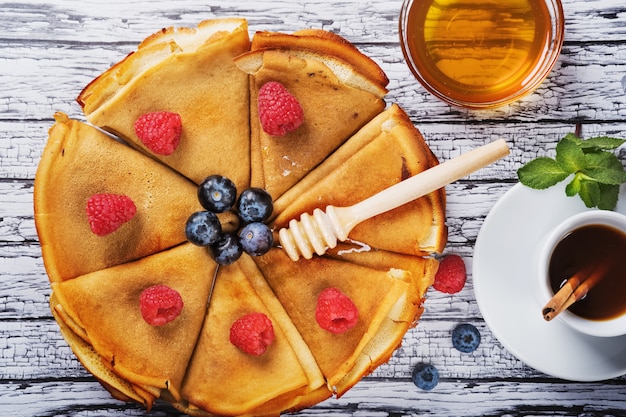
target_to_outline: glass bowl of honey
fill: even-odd
[[[405,0],[401,9],[399,26],[400,42],[405,59],[412,73],[427,91],[449,104],[468,109],[491,109],[516,101],[534,91],[550,73],[560,54],[564,36],[564,17],[561,0]]]

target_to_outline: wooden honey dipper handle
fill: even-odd
[[[317,208],[312,215],[304,212],[299,221],[295,219],[291,220],[288,228],[284,228],[279,231],[279,239],[282,247],[293,261],[297,261],[301,255],[307,259],[313,257],[313,252],[323,255],[328,248],[334,248],[337,244],[337,240],[343,241],[347,239],[349,232],[362,221],[400,206],[445,186],[496,161],[509,154],[509,149],[505,141],[501,139],[475,149],[431,168],[396,184],[352,206],[342,207],[327,206],[325,212]]]

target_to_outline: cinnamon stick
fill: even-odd
[[[573,275],[560,289],[544,307],[542,311],[543,316],[546,321],[550,321],[559,314],[584,297],[602,277],[609,268],[608,262],[604,262],[601,267],[597,268],[591,272],[584,270]]]
[[[566,308],[562,307],[571,298],[575,291],[587,277],[587,271],[582,271],[577,273],[567,280],[555,295],[547,303],[542,310],[543,317],[547,321],[551,320],[562,311]]]

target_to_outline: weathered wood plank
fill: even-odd
[[[195,25],[200,20],[218,17],[241,16],[249,18],[251,30],[270,30],[295,31],[305,26],[324,28],[353,38],[360,43],[397,42],[397,22],[402,1],[397,0],[382,2],[362,2],[354,0],[326,0],[311,2],[281,1],[233,2],[184,0],[173,3],[166,0],[151,1],[109,2],[58,0],[52,3],[38,2],[0,2],[4,17],[3,30],[8,39],[48,40],[52,39],[76,42],[134,42],[158,28],[174,25],[179,26]],[[623,41],[626,33],[626,6],[611,0],[563,0],[566,23],[566,41],[571,42]]]
[[[7,217],[31,217],[34,215],[33,198],[33,181],[7,180],[9,181],[0,181],[0,218]],[[39,158],[33,163],[37,163]]]
[[[375,381],[365,381],[349,392],[341,400],[330,400],[316,407],[324,409],[325,405],[347,407],[356,415],[407,416],[445,416],[460,416],[527,415],[539,416],[552,415],[603,415],[615,413],[621,414],[624,406],[620,398],[626,388],[616,385],[598,384],[598,391],[580,384],[526,382],[522,383],[508,382],[506,386],[499,381],[477,381],[472,379],[467,381],[446,380],[442,382],[431,392],[421,391],[402,381],[385,382]],[[311,412],[305,411],[302,416],[318,415],[315,407]]]
[[[410,74],[398,45],[363,45],[360,49],[379,63],[390,79],[388,101],[398,103],[423,122],[459,121],[470,122],[524,121],[528,122],[552,120],[567,121],[622,121],[626,113],[625,77],[626,69],[626,49],[623,44],[612,44],[574,45],[566,46],[555,68],[544,83],[531,95],[515,103],[494,110],[468,111],[448,106],[425,91]],[[55,111],[64,111],[76,117],[81,117],[81,111],[74,99],[90,81],[134,49],[135,45],[103,44],[79,44],[33,45],[28,43],[0,41],[0,76],[4,79],[6,87],[0,93],[1,120],[50,120]],[[34,134],[41,134],[42,126],[36,127],[25,124],[12,140],[17,143]]]
[[[366,380],[358,384],[340,399],[331,399],[293,415],[301,417],[335,416],[350,417],[368,416],[389,417],[427,416],[436,417],[464,416],[469,417],[504,415],[511,416],[609,416],[623,415],[623,398],[626,393],[626,386],[607,383],[594,385],[595,390],[584,384],[549,382],[510,382],[505,385],[500,381],[466,381],[444,380],[432,391],[420,391],[409,381]],[[76,381],[50,381],[0,384],[0,395],[3,399],[0,410],[15,417],[46,416],[65,416],[69,417],[86,416],[146,416],[146,411],[138,405],[123,403],[113,399],[94,381],[80,380]],[[158,401],[149,415],[154,417],[165,416],[183,416],[167,404]]]
[[[427,300],[427,311],[418,325],[407,333],[400,348],[395,352],[389,362],[382,365],[368,377],[377,379],[409,379],[414,366],[422,362],[431,362],[439,369],[440,375],[443,379],[467,378],[487,380],[492,379],[513,378],[545,379],[545,375],[525,365],[505,349],[494,337],[481,319],[459,317],[455,319],[434,318],[430,313]],[[45,320],[20,320],[2,321],[0,328],[0,380],[25,380],[83,378],[91,376],[78,361],[59,332],[58,326],[53,319]],[[481,344],[477,350],[470,354],[461,353],[452,347],[451,333],[455,326],[465,322],[474,324],[481,333]]]
[[[513,120],[487,120],[481,123],[448,121],[435,122],[419,115],[410,104],[403,105],[409,113],[413,122],[424,135],[432,150],[439,159],[444,161],[483,144],[502,138],[506,140],[511,149],[511,155],[467,177],[473,181],[508,180],[515,180],[518,167],[536,156],[549,154],[562,136],[575,130],[574,120],[567,122],[528,122]],[[39,161],[47,139],[47,131],[52,124],[53,120],[29,121],[0,121],[0,136],[4,138],[3,146],[0,150],[0,180],[30,180],[34,179]],[[32,184],[27,181],[18,181],[14,184],[6,181],[0,181],[0,195],[0,202],[0,216],[19,216],[32,215]],[[605,135],[626,138],[626,122],[621,121],[583,124],[582,137]]]
[[[38,257],[19,254],[15,254],[15,247],[3,247],[1,251],[0,264],[0,275],[2,279],[2,287],[0,291],[0,319],[10,319],[17,318],[22,319],[44,317],[50,317],[47,298],[50,292],[48,281],[40,254]],[[38,251],[38,246],[33,246],[33,252]]]

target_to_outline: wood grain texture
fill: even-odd
[[[534,93],[518,102],[495,110],[474,111],[457,109],[443,103],[429,94],[415,81],[406,65],[399,44],[395,43],[388,45],[368,44],[360,45],[360,49],[379,63],[390,79],[387,102],[396,102],[409,111],[411,115],[427,122],[463,121],[478,123],[511,120],[535,122],[541,114],[540,120],[582,122],[623,120],[626,113],[626,52],[621,44],[566,45],[560,59],[547,79]],[[29,44],[26,40],[12,43],[0,42],[0,76],[8,87],[0,91],[0,105],[3,109],[0,120],[16,121],[51,120],[55,111],[63,111],[79,118],[81,113],[75,99],[88,82],[134,49],[136,44],[54,44]],[[23,126],[24,134],[33,132],[31,126]]]
[[[443,161],[479,146],[501,138],[505,139],[511,149],[511,154],[497,162],[474,173],[467,179],[484,181],[503,180],[516,180],[516,170],[523,164],[540,155],[552,155],[557,141],[566,134],[576,130],[576,121],[523,121],[512,119],[496,120],[486,120],[479,123],[460,118],[454,121],[444,122],[435,122],[415,115],[405,106],[414,124],[425,136],[434,154]],[[47,132],[54,120],[29,121],[0,121],[0,134],[3,139],[0,151],[0,189],[4,193],[17,193],[8,198],[0,194],[0,199],[8,200],[0,206],[0,215],[32,213],[32,205],[24,204],[32,201],[32,186],[39,160],[47,139]],[[613,122],[592,122],[582,125],[582,137],[605,135],[621,137],[626,129],[626,119]],[[79,118],[78,113],[69,113]],[[620,148],[620,154],[626,152]]]
[[[296,413],[301,417],[320,417],[370,416],[383,417],[452,416],[476,417],[483,416],[616,416],[623,415],[623,397],[626,393],[624,386],[607,383],[597,383],[594,390],[583,384],[542,381],[489,380],[467,381],[443,380],[437,387],[438,393],[418,391],[407,380],[392,381],[365,379],[358,384],[342,398],[325,401],[312,408]],[[79,379],[72,382],[64,380],[19,384],[0,384],[0,398],[11,400],[11,404],[0,404],[0,412],[11,412],[10,416],[20,417],[39,416],[43,417],[62,416],[72,417],[85,416],[146,416],[146,411],[135,405],[122,403],[112,399],[102,390],[97,382]],[[158,402],[148,415],[157,417],[166,416],[183,416],[165,403]]]
[[[75,98],[89,81],[130,52],[144,37],[166,26],[193,26],[202,20],[216,17],[241,16],[248,18],[251,36],[257,30],[293,31],[306,27],[324,28],[346,37],[380,64],[390,78],[388,102],[401,104],[425,136],[435,155],[443,161],[495,139],[504,138],[511,148],[511,155],[447,188],[448,252],[463,255],[468,269],[468,283],[459,294],[449,295],[429,290],[421,323],[409,332],[393,357],[340,399],[330,400],[297,414],[301,416],[601,416],[626,415],[626,377],[598,383],[565,382],[535,371],[508,352],[487,328],[475,300],[472,273],[473,247],[484,220],[496,201],[517,182],[516,170],[524,163],[540,155],[553,155],[556,141],[579,126],[584,137],[603,135],[626,137],[626,5],[613,0],[562,0],[567,24],[563,52],[550,76],[533,94],[513,104],[491,111],[469,111],[451,107],[430,96],[414,79],[405,64],[398,41],[398,17],[402,1],[321,0],[300,2],[283,0],[230,2],[207,0],[41,1],[0,1],[0,281],[0,416],[144,416],[143,408],[114,400],[82,367],[61,336],[48,308],[49,289],[33,218],[33,183],[39,159],[56,110],[83,119]],[[451,347],[450,332],[460,322],[473,323],[481,332],[482,342],[476,353],[462,354]],[[431,362],[439,368],[442,382],[430,393],[417,389],[410,380],[411,371],[418,362]],[[158,403],[149,416],[179,416],[168,404]],[[624,160],[626,150],[620,149],[619,156]]]
[[[299,2],[284,0],[228,3],[217,1],[178,0],[175,4],[166,0],[100,1],[96,0],[76,2],[71,0],[57,0],[53,2],[28,1],[16,2],[2,1],[4,38],[48,41],[52,39],[79,43],[140,42],[146,34],[171,25],[182,26],[195,25],[199,20],[228,16],[245,16],[250,22],[251,30],[278,30],[288,32],[299,30],[304,26],[318,27],[355,38],[355,42],[389,43],[397,41],[397,22],[402,1],[396,0],[383,2],[350,0],[322,0]],[[566,40],[570,42],[594,42],[623,41],[626,31],[626,24],[623,17],[626,6],[612,0],[562,0],[566,23]]]

